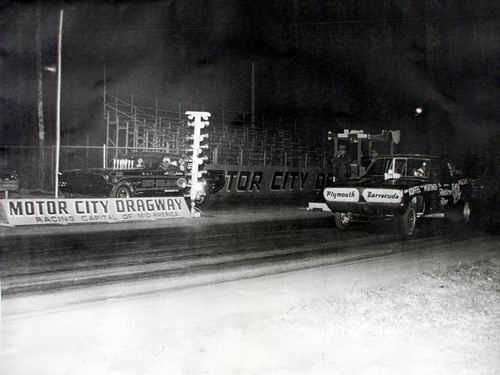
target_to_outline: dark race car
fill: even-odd
[[[190,191],[194,188],[195,200],[198,206],[206,202],[207,194],[212,193],[221,188],[216,174],[212,177],[203,179],[193,187],[189,186],[190,178],[186,169],[180,162],[180,156],[171,154],[147,153],[135,153],[122,158],[113,160],[113,168],[99,168],[79,170],[68,170],[61,173],[59,183],[61,193],[67,196],[78,195],[123,198],[141,196],[182,195],[190,198]]]
[[[326,203],[334,214],[336,224],[339,229],[344,229],[354,221],[363,221],[381,219],[395,220],[403,237],[407,238],[414,235],[417,221],[422,218],[448,218],[454,221],[469,222],[471,215],[471,191],[469,181],[463,178],[449,161],[428,155],[403,154],[399,155],[381,156],[374,161],[362,177],[336,182],[324,189],[323,194]]]

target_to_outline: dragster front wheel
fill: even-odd
[[[120,184],[115,188],[113,193],[112,194],[113,197],[116,198],[130,198],[132,195],[131,189],[128,186],[124,184]]]
[[[336,227],[340,230],[345,230],[349,227],[352,222],[352,217],[350,213],[339,212],[335,212],[334,215],[335,223]]]

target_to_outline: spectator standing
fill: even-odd
[[[338,150],[335,156],[332,161],[333,173],[337,180],[341,180],[351,177],[351,171],[350,164],[351,162],[347,154],[347,150],[346,146],[341,144],[338,148]]]
[[[162,171],[163,170],[167,171],[171,165],[170,160],[170,158],[166,156],[163,156],[161,163],[160,162],[159,167]]]
[[[141,158],[139,158],[137,159],[136,168],[140,169],[144,168],[144,160]]]

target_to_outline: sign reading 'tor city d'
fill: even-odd
[[[139,198],[117,199],[113,198],[93,199],[10,199],[1,201],[0,206],[3,210],[2,218],[12,225],[62,224],[102,222],[114,222],[184,217],[189,217],[190,213],[184,197],[152,197],[150,198]]]

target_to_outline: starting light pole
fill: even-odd
[[[209,119],[212,115],[208,112],[190,111],[185,112],[188,119],[188,126],[193,128],[193,136],[188,138],[192,141],[190,152],[192,152],[192,160],[190,188],[191,212],[192,216],[197,216],[198,214],[195,208],[195,201],[200,191],[200,187],[202,184],[200,180],[207,171],[200,169],[201,165],[209,158],[205,155],[202,155],[203,151],[207,149],[208,145],[203,143],[208,136],[208,134],[202,134],[200,130],[209,126]]]

